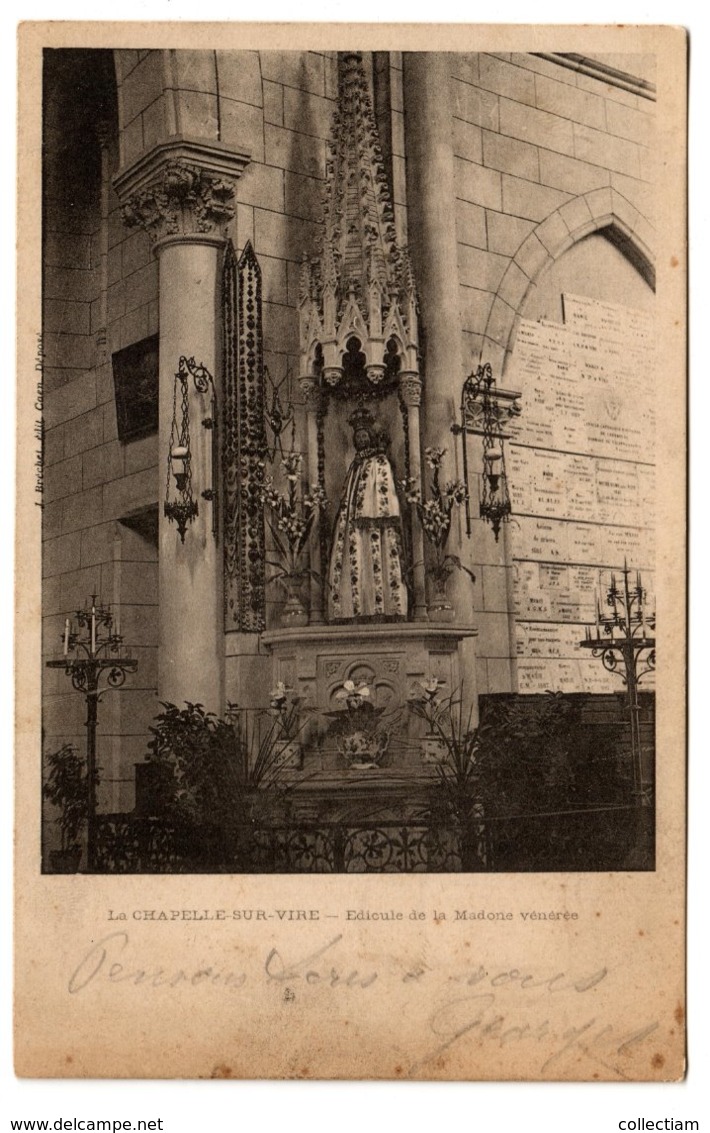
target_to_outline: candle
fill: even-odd
[[[95,605],[92,605],[91,634],[91,653],[94,654],[96,650],[96,610]]]
[[[64,642],[63,653],[66,657],[68,653],[69,644],[70,626],[70,621],[67,617],[65,621]]]

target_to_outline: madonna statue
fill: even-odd
[[[335,522],[328,570],[327,611],[329,621],[390,621],[407,619],[408,597],[404,579],[403,533],[400,504],[396,491],[393,469],[386,452],[388,436],[377,427],[371,414],[364,407],[357,410],[348,421],[352,426],[356,453],[348,471],[341,501]]]

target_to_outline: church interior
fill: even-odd
[[[654,58],[533,53],[62,49],[44,54],[42,227],[43,287],[43,869],[55,870],[66,842],[82,845],[81,868],[96,872],[377,872],[653,869],[655,607]]]

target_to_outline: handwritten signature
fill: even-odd
[[[452,999],[437,1007],[429,1019],[429,1029],[440,1041],[409,1069],[409,1076],[413,1077],[429,1064],[439,1062],[448,1051],[467,1036],[477,1039],[480,1045],[493,1044],[502,1050],[515,1044],[545,1045],[546,1051],[551,1051],[539,1066],[540,1075],[560,1073],[565,1057],[582,1055],[600,1065],[613,1076],[623,1079],[628,1077],[618,1059],[633,1046],[641,1042],[658,1029],[659,1023],[655,1020],[628,1031],[621,1031],[595,1014],[574,1025],[561,1027],[554,1019],[554,1011],[545,1011],[544,1000],[541,1016],[523,1019],[506,1005],[501,1005],[499,996],[493,990],[473,995]],[[572,982],[567,989],[582,994],[605,978],[608,972],[604,969],[595,976]],[[546,992],[553,993],[555,988],[546,981]]]

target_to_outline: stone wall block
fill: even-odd
[[[515,102],[505,98],[500,98],[500,133],[517,138],[528,143],[571,155],[575,154],[575,141],[572,123],[565,119],[538,109]]]
[[[508,263],[507,258],[459,243],[457,250],[460,282],[466,285],[493,292],[497,290]]]
[[[88,335],[91,330],[90,304],[83,302],[76,302],[68,299],[64,300],[57,300],[47,299],[43,306],[43,322],[44,332],[60,332],[83,335]]]
[[[121,164],[128,167],[142,154],[144,147],[142,114],[139,113],[129,124],[124,127],[120,135],[121,147]]]
[[[493,302],[486,328],[486,336],[505,349],[509,340],[515,319],[515,311],[497,295]]]
[[[324,185],[320,179],[312,177],[306,177],[292,171],[285,171],[285,207],[284,211],[289,215],[313,221],[320,224],[323,218],[322,204]]]
[[[325,171],[325,140],[266,124],[264,128],[265,146],[265,159],[267,164],[317,178],[323,178]]]
[[[603,98],[577,88],[561,78],[562,68],[557,67],[558,76],[553,80],[539,73],[535,77],[536,104],[538,108],[598,129],[605,129],[605,102]]]
[[[453,124],[453,151],[456,156],[478,164],[483,164],[483,154],[481,132],[481,127],[454,117]]]
[[[593,218],[585,197],[581,196],[561,205],[558,211],[570,233],[576,236],[586,227],[590,231],[593,224]]]
[[[285,51],[261,51],[260,55],[262,75],[264,78],[319,95],[325,95],[325,59],[323,55],[315,52]]]
[[[526,70],[507,62],[503,62],[498,56],[490,54],[481,54],[479,58],[479,83],[482,88],[513,99],[519,102],[533,106],[535,105],[535,76]]]
[[[487,248],[486,223],[486,217],[485,210],[479,206],[458,199],[455,204],[456,214],[456,225],[457,239],[460,243],[483,249]],[[491,249],[496,252],[500,249]]]
[[[639,213],[652,223],[655,209],[655,191],[654,187],[638,180],[613,171],[611,175],[611,186],[635,206]]]
[[[157,469],[161,459],[161,455],[159,451],[159,442],[157,433],[128,442],[123,446],[124,462],[124,470],[126,475],[148,468]]]
[[[454,110],[455,117],[490,130],[498,131],[499,123],[499,117],[498,96],[457,80],[453,80]]]
[[[285,201],[284,180],[285,175],[283,170],[252,161],[245,169],[236,187],[237,197],[240,202],[283,213]]]
[[[553,259],[558,257],[565,248],[571,245],[569,231],[559,211],[555,211],[541,224],[536,228],[536,236],[550,254]]]
[[[533,181],[540,181],[539,172],[538,148],[524,142],[487,131],[483,131],[483,163],[488,167]]]
[[[290,87],[284,87],[284,127],[302,133],[324,139],[330,138],[335,103],[330,99]]]
[[[175,85],[178,89],[213,94],[217,93],[217,87],[216,52],[209,50],[186,50],[182,49],[172,53],[172,65]]]
[[[481,335],[485,329],[494,297],[493,293],[468,286],[461,286],[459,290],[460,298],[461,326],[463,331]],[[471,350],[468,346],[466,354]]]
[[[88,373],[80,376],[54,392],[52,398],[44,405],[44,415],[45,429],[78,417],[96,407],[96,388],[95,375]],[[72,450],[67,448],[68,453]]]
[[[78,569],[81,561],[80,553],[81,543],[81,536],[79,532],[72,533],[44,541],[42,547],[42,571],[43,577],[53,576]]]
[[[88,450],[82,456],[83,466],[83,488],[87,489],[120,478],[123,474],[123,454],[118,441],[113,441]]]
[[[265,95],[262,89],[262,80],[259,53],[255,51],[228,51],[216,50],[216,67],[220,96],[257,106],[262,106],[262,95],[265,104]]]
[[[122,604],[157,606],[158,600],[158,562],[122,562],[120,566],[120,600]]]
[[[45,240],[45,261],[47,266],[89,270],[91,266],[91,234],[69,234],[59,231],[48,231]]]
[[[587,194],[585,199],[592,214],[595,220],[600,220],[610,218],[613,210],[612,203],[611,188],[596,190]]]
[[[114,522],[102,523],[80,532],[81,544],[80,555],[82,568],[93,566],[113,559],[114,538],[116,527]]]
[[[498,296],[516,311],[520,309],[523,300],[530,285],[530,281],[528,277],[516,263],[511,262],[506,271],[498,290]]]
[[[88,490],[79,492],[67,497],[63,500],[62,513],[62,529],[65,533],[93,526],[101,522],[103,518],[102,507],[102,487],[95,487]]]
[[[582,194],[610,184],[610,172],[605,168],[552,152],[540,149],[539,153],[540,157],[540,183],[569,192]]]
[[[149,106],[163,94],[163,85],[162,51],[154,51],[135,66],[125,76],[119,87],[119,99],[121,110],[121,120],[124,131]],[[174,52],[175,58],[184,53]]]
[[[102,490],[103,494],[101,520],[117,519],[129,512],[154,503],[158,497],[159,484],[153,469],[149,468],[104,485]]]
[[[632,176],[639,176],[640,168],[638,146],[628,140],[614,137],[604,132],[592,129],[583,125],[574,124],[574,155],[589,162]]]
[[[451,76],[474,86],[478,85],[479,79],[479,65],[480,55],[477,53],[453,51],[449,53]]]
[[[82,490],[82,457],[78,455],[71,455],[52,467],[52,471],[45,476],[43,500],[48,503]]]
[[[571,194],[523,180],[506,174],[502,174],[503,211],[524,219],[542,221],[553,211],[570,198]]]
[[[457,198],[490,209],[501,211],[503,207],[503,202],[500,172],[488,169],[463,160],[459,158],[454,158],[454,170],[455,192]]]
[[[264,80],[263,85],[263,101],[264,121],[275,125],[284,126],[284,87],[279,83]]]
[[[222,140],[234,142],[235,148],[244,149],[242,141],[225,134],[225,118],[231,123],[229,107],[236,105],[228,100],[223,100],[220,108],[218,108],[216,95],[188,90],[179,90],[177,94],[182,131],[190,137],[214,139],[218,139],[220,132],[220,110],[221,112]]]
[[[521,246],[515,258],[517,264],[531,280],[535,279],[550,261],[550,256],[547,249],[533,232],[526,239]]]
[[[486,213],[487,245],[490,251],[507,256],[514,256],[522,243],[535,226],[534,221],[499,213],[491,210]]]
[[[65,437],[65,425],[59,425],[49,429],[45,429],[43,440],[43,458],[45,467],[51,466],[63,460],[65,455],[64,443]]]
[[[655,130],[655,122],[653,117],[640,111],[608,99],[606,106],[606,127],[609,133],[631,140],[645,146],[652,146]]]
[[[95,297],[96,289],[95,273],[91,270],[60,267],[47,267],[44,273],[44,299],[70,300],[78,302],[89,302]]]
[[[287,267],[288,261],[262,255],[259,260],[262,273],[263,301],[267,303],[289,305],[288,291]]]
[[[141,118],[142,122],[143,140],[144,147],[148,149],[164,139],[167,133],[166,123],[170,120],[166,114],[166,98],[172,98],[172,92],[168,92],[159,98],[143,111]]]

